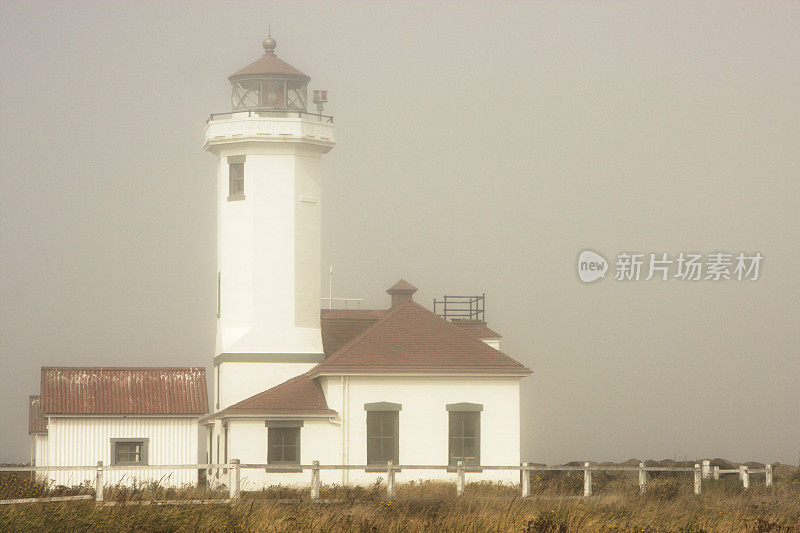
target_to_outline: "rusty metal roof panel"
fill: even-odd
[[[105,414],[158,415],[200,415],[208,411],[205,369],[197,367],[169,368],[103,367],[84,368],[78,367],[43,367],[41,371],[41,408],[43,414],[85,414],[90,415]]]
[[[47,433],[47,424],[46,420],[42,414],[40,396],[36,395],[37,396],[29,396],[29,434],[42,433]]]

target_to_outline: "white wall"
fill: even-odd
[[[519,378],[382,378],[350,377],[345,379],[343,405],[341,378],[322,378],[329,407],[342,413],[347,445],[345,464],[366,464],[366,412],[363,404],[383,401],[403,404],[399,416],[399,459],[401,464],[447,465],[448,459],[448,419],[447,404],[465,402],[482,404],[480,454],[482,465],[516,465],[520,463],[519,394]],[[406,471],[397,474],[397,481],[417,479],[454,479],[454,475],[441,471]],[[485,471],[481,473],[469,473],[467,478],[519,482],[519,473],[515,471]],[[382,475],[351,471],[350,482],[370,483]]]
[[[224,362],[214,367],[215,393],[215,403],[219,399],[219,410],[223,409],[240,401],[267,390],[307,371],[313,367],[315,363],[269,363],[263,362],[255,363]],[[220,384],[215,382],[219,379]],[[216,377],[219,371],[219,378]]]
[[[321,156],[334,146],[333,139],[311,139],[303,128],[315,121],[306,119],[241,117],[208,122],[206,133],[206,148],[217,155],[218,235],[218,269],[221,275],[221,300],[216,353],[323,353],[319,324],[321,253]],[[231,156],[244,156],[244,200],[229,201],[229,168],[227,158]],[[325,131],[332,137],[332,126],[328,125]]]
[[[39,433],[31,435],[31,443],[32,449],[31,460],[33,466],[47,466],[48,456],[48,452],[47,447],[48,437],[47,433]],[[47,481],[47,474],[43,472],[37,472],[36,476],[38,480]]]
[[[153,465],[164,464],[198,464],[198,423],[196,417],[118,417],[50,417],[47,451],[47,466],[73,466],[96,465],[99,460],[105,465],[111,465],[111,438],[148,438],[148,463]],[[113,484],[119,483],[128,484],[135,478],[141,481],[158,481],[165,485],[177,485],[197,482],[197,469],[184,470],[110,471],[105,472],[106,483]],[[88,481],[94,483],[95,469],[89,470],[49,472],[47,476],[52,483],[70,486]]]
[[[267,464],[268,429],[265,425],[266,418],[247,420],[228,420],[228,459],[239,459],[241,463]],[[339,449],[337,443],[341,436],[338,425],[326,419],[307,419],[300,430],[301,464],[310,464],[314,460],[319,460],[321,464],[339,464]],[[254,490],[262,487],[276,484],[289,485],[308,485],[312,476],[309,470],[299,473],[282,473],[268,472],[264,469],[241,469],[241,490]],[[321,476],[322,483],[340,483],[341,473],[333,471],[322,471]],[[220,472],[214,479],[219,482],[227,484],[228,480],[224,472]],[[217,434],[223,434],[221,424],[215,427],[214,444]],[[220,457],[224,460],[224,450],[220,449]],[[215,460],[217,456],[215,448],[213,456]],[[222,436],[220,443],[225,442]]]

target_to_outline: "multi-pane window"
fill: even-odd
[[[300,463],[300,427],[268,427],[268,464],[291,463]]]
[[[232,103],[235,110],[244,109],[289,110],[306,111],[307,84],[301,81],[277,79],[249,80],[245,79],[233,82]]]
[[[399,463],[399,413],[395,411],[379,411],[369,410],[367,414],[367,464],[385,464],[391,459],[395,464]]]
[[[449,465],[455,465],[462,460],[464,465],[480,465],[480,411],[449,411]]]
[[[147,457],[147,440],[121,439],[112,439],[112,453],[114,465],[137,464],[148,464]]]
[[[229,200],[240,199],[244,199],[244,162],[231,162],[229,157]]]

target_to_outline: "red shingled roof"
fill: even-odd
[[[274,75],[286,77],[298,77],[304,79],[306,83],[310,81],[310,77],[278,58],[274,53],[267,52],[261,58],[232,74],[229,78],[229,81],[237,77],[242,76]]]
[[[436,315],[413,301],[406,301],[392,308],[379,320],[312,370],[311,375],[350,373],[467,373],[528,375],[531,370],[503,353],[489,346],[461,328]]]
[[[33,396],[29,396],[29,434],[40,433],[47,433],[47,423],[42,414],[40,396]]]
[[[321,311],[321,332],[325,356],[329,357],[384,316],[388,310],[363,310],[331,309]]]
[[[41,406],[43,414],[130,414],[147,415],[202,414],[208,412],[205,369],[196,367],[178,368],[122,368],[118,367],[92,368],[68,367],[43,367],[41,371]]]
[[[473,320],[452,320],[451,323],[480,339],[487,338],[502,338],[502,336],[488,327],[485,322]]]
[[[321,386],[307,374],[303,374],[256,395],[230,406],[216,414],[215,417],[222,417],[233,414],[256,414],[260,415],[269,414],[325,414],[336,415],[335,411],[329,409]]]

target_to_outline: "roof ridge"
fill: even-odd
[[[406,307],[410,304],[415,303],[412,299],[387,310],[386,314],[382,317],[376,320],[376,322],[359,334],[329,357],[310,370],[310,372],[323,365],[334,362],[341,357],[343,353],[351,349],[370,335],[390,318],[396,314],[399,309]]]

